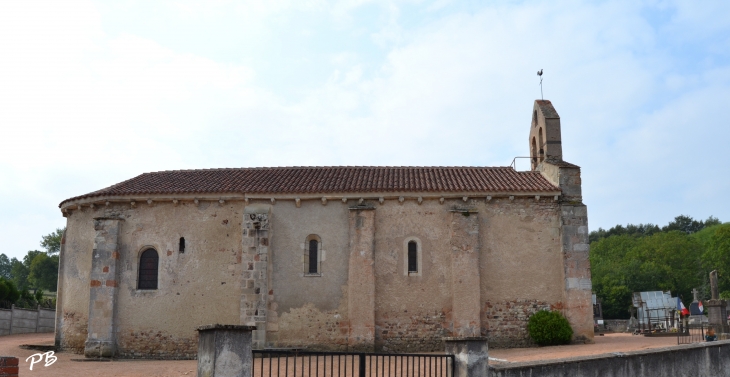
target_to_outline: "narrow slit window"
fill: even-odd
[[[179,251],[180,253],[184,253],[185,251],[185,241],[184,237],[181,237],[179,240]]]
[[[414,241],[410,241],[408,244],[408,273],[418,273],[418,262],[417,243]]]
[[[310,240],[309,243],[308,267],[308,273],[312,274],[316,274],[319,272],[318,269],[318,240]]]
[[[158,266],[159,258],[155,249],[147,249],[142,253],[140,257],[139,270],[138,289],[149,289],[154,290],[158,288]]]

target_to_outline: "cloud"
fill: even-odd
[[[5,132],[0,142],[0,173],[6,179],[0,190],[5,211],[0,217],[0,237],[10,240],[7,251],[23,254],[38,238],[64,223],[55,205],[65,198],[95,190],[148,171],[189,168],[298,165],[508,165],[513,157],[527,154],[527,134],[532,101],[540,96],[536,70],[545,69],[544,91],[561,115],[565,159],[583,167],[585,199],[590,208],[592,228],[628,222],[663,222],[682,212],[704,218],[711,213],[727,221],[728,206],[721,199],[730,181],[720,173],[724,157],[723,98],[729,98],[730,70],[726,53],[730,38],[720,38],[727,29],[719,3],[700,11],[681,2],[601,2],[562,1],[511,3],[467,7],[457,2],[364,1],[340,2],[229,2],[97,3],[83,2],[3,3],[0,9],[0,50],[9,52],[0,61],[0,120]],[[687,46],[692,47],[694,63],[687,63]],[[680,38],[669,38],[695,26]]]

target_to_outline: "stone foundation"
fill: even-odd
[[[531,315],[541,310],[552,310],[551,304],[537,300],[516,299],[516,300],[501,302],[490,302],[488,301],[484,304],[482,330],[483,336],[487,337],[490,348],[511,348],[532,346],[533,344],[529,337],[527,329],[528,320]]]
[[[141,331],[130,331],[118,334],[118,356],[122,358],[168,359],[196,359],[198,348],[198,334],[194,333],[188,338],[179,337],[168,334],[161,331],[147,330]]]
[[[448,336],[448,329],[447,317],[444,312],[438,313],[415,315],[407,319],[387,319],[379,321],[376,325],[376,350],[380,352],[430,352],[443,351],[444,347],[443,337]]]

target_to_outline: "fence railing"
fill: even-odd
[[[706,333],[706,325],[701,323],[699,324],[688,324],[680,323],[677,333],[678,344],[687,344],[704,342]]]
[[[282,350],[253,350],[253,376],[258,377],[336,377],[409,377],[413,376],[438,377],[453,377],[454,356],[441,354],[389,354],[334,352],[306,352]]]

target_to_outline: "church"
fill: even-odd
[[[55,336],[57,348],[96,357],[195,358],[197,350],[197,326],[214,323],[254,326],[254,347],[389,352],[443,351],[443,337],[487,337],[490,347],[528,346],[527,321],[531,314],[544,309],[561,311],[570,321],[576,343],[593,341],[592,302],[586,205],[582,203],[580,168],[562,159],[560,117],[549,100],[534,102],[529,131],[531,171],[518,171],[510,167],[408,167],[362,166],[240,168],[165,171],[146,173],[106,188],[64,200],[59,206],[67,224],[61,247]]]

